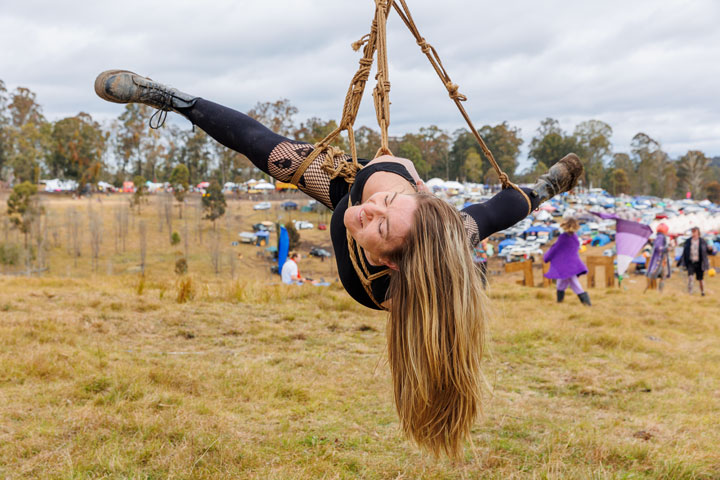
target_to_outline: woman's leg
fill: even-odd
[[[579,295],[585,292],[581,285],[577,276],[573,276],[568,279],[569,285],[573,292],[578,295]]]
[[[577,276],[573,276],[568,279],[570,287],[574,293],[578,295],[578,297],[582,304],[589,306],[591,306],[590,298],[588,293],[584,291]]]
[[[311,144],[292,140],[275,133],[245,114],[204,99],[198,98],[192,107],[178,110],[195,125],[202,129],[221,144],[248,157],[256,167],[280,181],[289,182],[295,172],[315,147]],[[326,154],[321,154],[305,171],[298,181],[298,189],[332,209],[338,199],[336,195],[331,195],[331,177],[321,167],[325,159]],[[340,162],[350,160],[349,155],[334,158],[335,166]],[[341,178],[336,181],[347,185]]]
[[[224,106],[187,94],[131,72],[122,70],[110,70],[100,74],[95,81],[95,91],[103,99],[117,103],[143,103],[160,110],[159,123],[163,123],[165,111],[174,111],[180,113],[201,128],[220,143],[248,157],[256,167],[280,181],[289,181],[308,155],[313,151],[313,145],[291,140],[275,133],[248,116]],[[323,153],[311,164],[300,178],[298,187],[304,192],[331,208],[347,190],[347,184],[341,179],[336,180],[334,185],[341,188],[331,188],[331,178],[321,167],[326,158]],[[334,157],[334,166],[345,160],[350,156]],[[330,195],[336,189],[338,194]]]
[[[556,285],[556,295],[557,303],[562,303],[565,295],[565,291],[569,284],[569,279],[565,278],[561,279],[558,279]]]

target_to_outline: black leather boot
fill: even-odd
[[[583,166],[576,154],[570,153],[561,159],[550,168],[547,173],[540,176],[535,184],[532,188],[532,195],[540,199],[539,204],[560,193],[566,192],[574,188],[583,172]]]
[[[591,306],[591,303],[589,295],[587,292],[582,292],[584,293],[578,294],[578,297],[583,305],[590,306]]]
[[[197,98],[126,70],[110,70],[101,73],[96,79],[94,85],[97,95],[104,100],[116,103],[142,103],[163,111],[176,111],[183,108],[189,108],[193,106]]]
[[[557,298],[557,303],[562,303],[564,299],[565,293],[565,291],[563,290],[556,290]]]

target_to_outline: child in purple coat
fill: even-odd
[[[578,222],[573,218],[568,218],[560,225],[564,233],[560,235],[558,239],[544,255],[543,260],[552,264],[545,275],[546,279],[557,279],[557,303],[563,302],[565,290],[568,286],[577,294],[582,304],[589,306],[591,305],[588,293],[584,291],[578,279],[579,276],[587,273],[587,268],[580,258],[578,253],[580,245],[579,240],[575,233],[579,228]]]

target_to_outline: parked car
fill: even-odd
[[[251,244],[255,243],[256,239],[257,238],[255,234],[250,232],[242,232],[240,233],[239,234],[240,242],[243,243],[247,243]]]
[[[318,229],[321,230],[327,230],[327,225],[323,223],[321,223],[318,225]]]
[[[305,221],[294,221],[295,228],[298,230],[307,229],[311,229],[315,227],[312,223]]]
[[[253,208],[255,210],[267,210],[271,208],[271,206],[270,202],[261,202],[259,203],[254,205]]]
[[[270,230],[269,227],[262,223],[257,223],[252,226],[254,232],[264,231],[268,231]]]
[[[298,204],[292,201],[286,201],[281,204],[281,207],[286,210],[297,210],[298,206]]]
[[[314,247],[310,250],[309,255],[312,256],[318,257],[322,259],[331,257],[331,253],[326,250],[318,247]]]

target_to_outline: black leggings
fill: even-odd
[[[313,149],[313,145],[294,141],[273,132],[255,120],[240,112],[200,98],[193,107],[180,111],[183,115],[223,145],[248,157],[256,167],[280,181],[286,182],[290,180],[296,170]],[[528,206],[524,197],[514,189],[505,189],[486,202],[469,206],[461,212],[471,245],[475,245],[484,238],[498,231],[506,229],[526,217],[528,213]],[[332,209],[339,199],[336,195],[331,194],[331,178],[320,166],[325,160],[323,153],[308,168],[299,181],[299,189]],[[522,189],[527,193],[533,204],[532,209],[538,208],[538,200],[532,194],[530,189]],[[336,157],[335,163],[346,161],[351,157]]]

